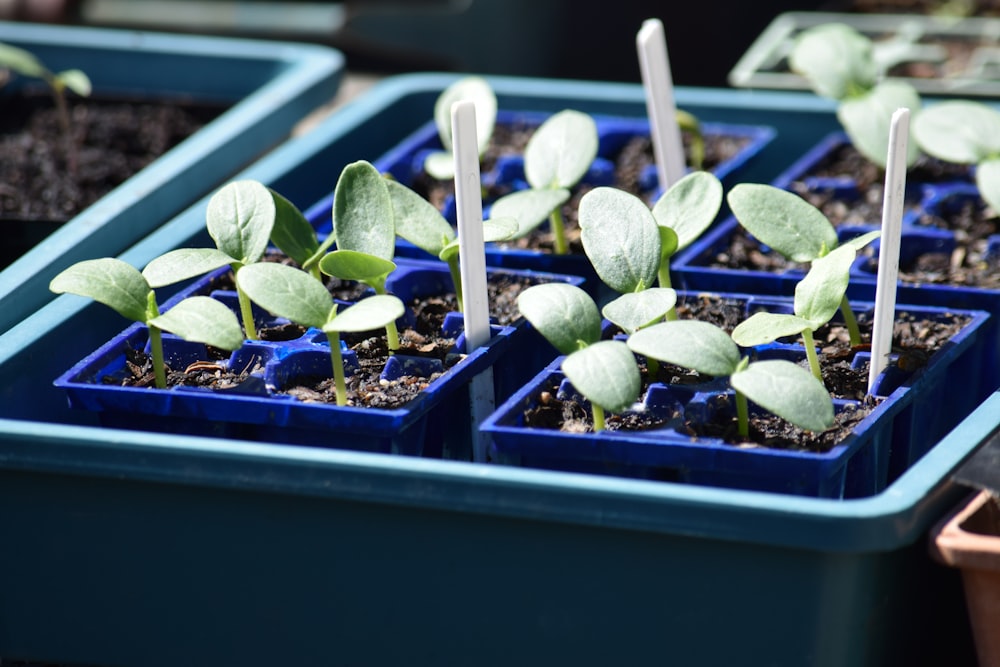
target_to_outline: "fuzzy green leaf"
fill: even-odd
[[[578,215],[584,249],[594,268],[605,284],[621,294],[651,287],[655,282],[660,261],[660,235],[651,211],[641,199],[617,188],[599,187],[588,192],[581,198]]]
[[[630,336],[627,342],[629,348],[635,353],[661,361],[674,364],[713,376],[724,377],[734,373],[741,361],[739,348],[723,330],[709,323],[696,320],[673,320],[641,329]]]
[[[746,369],[732,375],[730,379],[733,388],[745,395],[748,399],[768,411],[805,430],[820,432],[832,426],[834,422],[834,412],[832,400],[826,388],[808,371],[791,362],[783,360],[769,360],[751,363]]]
[[[597,342],[601,336],[601,317],[597,307],[592,298],[582,288],[563,283],[548,283],[529,287],[518,296],[517,303],[520,312],[561,354],[569,354],[583,347]]]
[[[143,270],[142,274],[151,287],[156,288],[172,284],[198,276],[228,265],[233,262],[233,258],[227,254],[215,248],[184,248],[168,252],[151,260]]]
[[[360,161],[347,165],[342,172],[335,187],[333,221],[338,248],[364,253],[388,260],[394,258],[395,246],[395,230],[393,205],[388,188],[388,182],[369,162]]]
[[[737,325],[732,333],[732,340],[739,345],[745,347],[750,347],[767,344],[783,337],[800,335],[804,331],[813,331],[816,327],[810,320],[795,315],[778,313],[757,312]]]
[[[977,165],[976,174],[976,183],[981,196],[992,209],[996,212],[1000,212],[1000,156],[982,161]]]
[[[621,328],[627,334],[632,334],[637,330],[650,325],[661,319],[675,306],[677,297],[675,289],[654,287],[642,291],[623,294],[604,306],[601,313],[604,317]]]
[[[517,191],[502,197],[493,203],[490,210],[491,216],[498,217],[512,217],[518,222],[518,229],[513,238],[519,238],[525,236],[545,221],[556,208],[562,206],[571,196],[570,190],[563,188],[554,189],[533,189]]]
[[[275,202],[269,190],[261,183],[250,179],[227,183],[210,198],[206,213],[207,229],[217,248],[241,264],[250,264],[259,260],[265,252],[276,217]]]
[[[589,115],[573,110],[564,110],[548,118],[534,133],[525,148],[524,157],[525,176],[528,182],[534,189],[571,188],[584,176],[597,155],[598,139],[596,124]]]
[[[838,310],[848,288],[850,268],[857,254],[856,249],[848,243],[813,261],[808,272],[796,285],[794,297],[794,311],[798,316],[810,321],[814,330],[828,322]]]
[[[147,308],[151,289],[142,275],[136,268],[120,260],[111,258],[98,259],[81,261],[65,269],[52,279],[49,288],[56,293],[68,293],[91,298],[111,308],[129,320],[145,323],[148,316]]]
[[[82,71],[78,69],[71,69],[57,73],[55,78],[62,85],[78,95],[85,97],[89,96],[92,91],[92,84],[88,76]]]
[[[340,312],[323,326],[323,330],[327,332],[364,332],[383,328],[403,316],[406,307],[399,298],[393,295],[383,294],[365,298],[344,310]]]
[[[911,127],[912,135],[919,147],[929,155],[948,162],[962,164],[977,164],[986,158],[1000,156],[1000,112],[982,103],[966,101],[946,101],[928,106],[914,116]]]
[[[47,71],[40,61],[31,53],[23,49],[7,44],[0,44],[0,67],[8,68],[23,75],[39,78],[43,78]]]
[[[234,312],[221,302],[207,296],[194,296],[183,300],[166,312],[150,320],[149,324],[174,334],[188,341],[204,343],[224,350],[236,350],[243,345],[243,330]]]
[[[837,116],[856,149],[872,162],[884,169],[887,164],[889,132],[893,115],[899,108],[907,108],[914,112],[920,109],[920,96],[911,85],[900,81],[887,80],[880,83],[865,95],[845,100],[838,107]],[[916,141],[907,143],[907,164],[912,165],[919,155],[919,148]]]
[[[497,100],[493,89],[485,79],[475,76],[469,76],[458,80],[447,87],[436,100],[434,110],[434,118],[442,143],[450,162],[451,158],[450,152],[453,147],[451,111],[454,104],[460,101],[472,101],[475,108],[478,153],[482,155],[487,148],[494,129],[497,112]],[[435,177],[447,179],[454,177],[453,168],[451,174]]]
[[[302,270],[285,265],[274,263],[258,263],[243,267],[237,274],[236,279],[240,288],[256,304],[276,316],[285,318],[303,326],[320,328],[326,324],[333,312],[333,299],[322,283]]]
[[[755,184],[738,184],[731,189],[726,198],[738,222],[760,241],[791,260],[798,262],[809,262],[839,245],[836,230],[823,213],[798,195],[769,185]]]
[[[336,250],[326,255],[319,263],[320,270],[325,274],[334,276],[343,280],[355,280],[374,286],[382,283],[389,274],[397,268],[393,262],[373,255],[349,250]]]
[[[827,23],[804,30],[796,38],[789,56],[790,69],[806,78],[815,93],[824,97],[841,100],[868,90],[875,84],[878,73],[872,50],[871,40],[850,26],[838,23]]]
[[[563,371],[574,387],[590,401],[607,411],[616,413],[625,411],[637,400],[641,387],[641,378],[635,358],[624,342],[610,340],[597,342],[566,357],[561,365]]]
[[[439,210],[426,199],[408,187],[392,180],[386,180],[392,205],[396,234],[407,241],[433,255],[438,255],[447,244],[456,238],[455,230]]]
[[[685,248],[702,234],[718,215],[723,199],[723,187],[718,178],[709,172],[697,171],[687,175],[675,183],[661,196],[652,209],[653,215],[658,225],[672,229],[677,234],[677,250]]]
[[[270,238],[271,242],[295,262],[302,266],[319,251],[319,243],[315,230],[298,208],[284,197],[272,189],[268,189],[275,203],[276,215]]]
[[[861,250],[881,235],[881,230],[874,230],[849,239],[842,242],[841,246],[849,246],[855,249],[856,252]]]

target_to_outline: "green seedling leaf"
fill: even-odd
[[[224,350],[236,350],[243,345],[243,331],[235,314],[224,304],[208,296],[194,296],[181,301],[165,313],[149,320],[149,324],[174,334],[188,341],[204,343]]]
[[[264,309],[276,316],[285,318],[302,326],[320,328],[328,322],[334,309],[331,295],[322,283],[303,271],[290,266],[274,263],[256,263],[242,268],[236,275],[237,283],[250,299]]]
[[[740,323],[732,332],[732,340],[737,344],[744,347],[750,347],[767,344],[783,337],[800,335],[804,331],[813,331],[816,327],[812,321],[795,315],[778,313],[757,312]]]
[[[796,285],[794,297],[794,313],[812,323],[811,329],[815,330],[830,320],[838,310],[848,288],[850,268],[858,252],[852,245],[848,244],[839,247],[822,257],[813,260],[808,272]]]
[[[636,402],[641,388],[641,376],[633,354],[624,342],[610,340],[597,342],[566,357],[561,364],[561,368],[574,387],[592,403],[609,412],[621,412],[626,410]]]
[[[584,176],[596,157],[598,149],[598,137],[596,123],[589,115],[573,110],[564,110],[548,118],[534,133],[525,148],[524,161],[526,179],[533,189],[572,188]]]
[[[44,78],[48,71],[34,55],[23,49],[7,44],[0,44],[0,67],[8,68],[23,75],[38,78]]]
[[[926,107],[914,116],[911,131],[916,143],[929,155],[948,162],[962,164],[977,164],[986,159],[1000,156],[1000,112],[982,103],[963,101],[946,101]]]
[[[150,301],[151,289],[138,269],[120,260],[111,258],[103,258],[78,262],[59,273],[50,283],[50,290],[56,293],[68,293],[91,298],[111,308],[131,321],[145,322],[149,316],[148,308]]]
[[[1000,157],[994,157],[983,161],[978,164],[976,170],[976,182],[981,196],[994,211],[1000,212]]]
[[[921,104],[919,95],[911,85],[900,81],[883,81],[864,95],[843,100],[838,107],[837,116],[855,147],[869,160],[880,167],[885,168],[888,155],[889,130],[893,113],[900,108],[907,108],[913,111],[919,110]],[[907,164],[912,165],[920,154],[917,142],[910,142],[907,146]]]
[[[677,295],[675,289],[654,287],[642,291],[623,294],[604,306],[601,312],[604,317],[622,329],[625,333],[630,335],[642,328],[650,325],[662,319],[676,304]]]
[[[264,255],[276,217],[276,205],[270,191],[262,183],[252,180],[233,181],[224,186],[209,199],[206,215],[207,230],[219,250],[229,255],[232,261],[242,264],[250,264],[258,261]]]
[[[407,241],[433,255],[439,255],[446,246],[456,238],[455,230],[435,206],[410,188],[392,180],[386,180],[392,206],[396,234]]]
[[[875,230],[846,240],[840,245],[846,245],[854,248],[856,252],[862,250],[870,243],[881,235],[881,230]]]
[[[322,272],[339,278],[343,280],[355,280],[374,286],[384,284],[385,278],[397,267],[393,262],[373,255],[349,250],[336,250],[326,255],[320,262],[319,267]]]
[[[598,187],[588,192],[581,198],[578,215],[582,241],[586,254],[603,282],[619,293],[633,292],[651,287],[655,282],[660,262],[660,237],[657,225],[651,211],[641,199],[624,191],[609,187]]]
[[[511,217],[517,221],[518,227],[513,238],[521,238],[532,231],[548,218],[552,211],[563,205],[571,196],[571,191],[562,187],[552,189],[533,189],[517,191],[499,198],[491,207],[491,216],[498,217]]]
[[[577,350],[597,342],[601,336],[601,316],[592,298],[582,288],[563,283],[547,283],[529,287],[518,296],[517,302],[520,313],[562,354],[568,355]]]
[[[59,73],[55,75],[55,79],[61,85],[79,95],[85,97],[89,96],[92,91],[92,84],[88,76],[82,71],[78,69],[71,69]]]
[[[286,198],[270,188],[268,189],[274,201],[275,207],[275,219],[271,232],[270,239],[273,244],[299,265],[303,266],[319,251],[320,247],[317,237],[316,232],[300,210]]]
[[[809,262],[839,245],[836,230],[823,213],[796,194],[770,185],[754,184],[738,184],[731,189],[727,196],[727,200],[739,223],[760,241],[791,260],[798,262]]]
[[[431,176],[440,180],[446,180],[454,177],[454,159],[452,154],[453,144],[451,118],[451,109],[455,102],[471,100],[475,107],[478,152],[481,157],[486,150],[495,127],[497,112],[497,101],[494,91],[485,79],[473,76],[460,79],[445,89],[435,102],[434,119],[444,150],[431,153],[425,162],[424,168]]]
[[[741,361],[739,348],[723,330],[709,323],[696,320],[675,320],[654,325],[637,331],[628,338],[627,345],[635,353],[664,362],[674,364],[716,377],[725,377],[735,372]]]
[[[517,222],[514,218],[507,217],[505,218],[494,218],[483,221],[483,239],[484,243],[510,240],[517,231],[518,227]],[[446,262],[459,255],[459,239],[455,238],[446,246],[440,251],[439,256],[441,260]]]
[[[172,284],[198,276],[231,264],[234,260],[229,255],[215,248],[185,248],[168,252],[150,261],[143,270],[142,274],[150,286],[154,288]]]
[[[368,254],[390,261],[394,256],[396,235],[393,206],[388,187],[388,181],[382,177],[371,163],[359,161],[346,166],[342,172],[335,187],[333,221],[338,248]]]
[[[355,304],[338,313],[323,326],[323,330],[329,332],[364,332],[383,328],[403,316],[405,309],[404,303],[397,297],[393,295],[375,295],[359,301]]]
[[[806,370],[789,361],[779,360],[767,360],[753,363],[730,377],[730,382],[733,388],[761,407],[795,425],[808,431],[819,432],[831,427],[834,422],[833,404],[828,392],[821,382]]]
[[[840,100],[863,93],[875,85],[879,73],[873,56],[871,40],[850,26],[838,23],[828,23],[804,30],[795,40],[789,59],[790,68],[807,79],[815,92],[824,97]]]
[[[675,183],[661,196],[652,209],[653,215],[658,225],[673,230],[677,238],[677,250],[683,249],[699,237],[715,219],[721,207],[723,196],[723,186],[717,177],[709,172],[697,171],[687,175]]]

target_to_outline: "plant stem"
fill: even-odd
[[[53,77],[46,79],[50,86],[57,109],[57,113],[64,140],[64,148],[66,155],[68,173],[75,175],[78,170],[78,163],[76,149],[73,140],[69,118],[69,114],[62,84]]]
[[[237,286],[238,300],[245,331],[247,339],[252,340],[257,340],[258,338],[254,322],[251,302],[248,296]]]
[[[671,288],[672,284],[668,262],[661,262],[657,278],[659,287],[666,288]],[[676,321],[678,317],[675,306],[667,312],[664,318],[667,321]]]
[[[739,435],[743,438],[749,438],[749,430],[748,403],[746,397],[740,392],[734,390],[735,394],[735,403],[737,412],[738,430]]]
[[[390,354],[391,354],[398,350],[400,345],[398,330],[395,322],[391,322],[386,325],[387,347]]]
[[[821,369],[813,338],[812,331],[807,329],[802,332],[803,343],[810,368],[814,376],[821,382],[823,381]]]
[[[464,304],[460,268],[457,255],[456,257],[450,258],[447,262],[453,283],[456,295],[458,310],[464,314]]]
[[[646,357],[647,373],[648,378],[650,382],[654,382],[659,373],[660,365],[657,359],[650,357]]]
[[[162,341],[162,331],[153,324],[148,325],[149,333],[149,339],[156,387],[160,389],[166,389],[166,384],[165,365]]]
[[[334,377],[336,402],[338,406],[347,406],[346,386],[342,352],[341,352],[339,332],[334,331],[332,332],[327,332],[327,338],[329,343],[332,367]]]
[[[550,215],[550,225],[554,238],[554,253],[561,255],[567,254],[568,250],[561,208],[557,207]]]
[[[850,305],[846,295],[842,299],[840,308],[844,321],[849,333],[850,343],[852,347],[861,344],[861,338],[860,331],[856,317]]]
[[[593,416],[594,433],[604,430],[606,425],[605,420],[605,412],[601,407],[593,403],[591,404]]]

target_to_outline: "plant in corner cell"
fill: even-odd
[[[633,353],[691,369],[715,377],[728,377],[735,396],[738,430],[741,437],[749,438],[749,417],[748,400],[794,425],[806,430],[816,432],[829,428],[834,422],[833,402],[825,386],[809,372],[790,361],[770,360],[751,362],[748,357],[742,357],[738,345],[721,329],[712,324],[696,320],[677,320],[661,323],[638,331],[628,338],[627,346]]]
[[[216,248],[185,248],[168,252],[151,261],[143,271],[153,288],[172,284],[195,277],[228,265],[237,273],[244,267],[260,260],[265,253],[278,210],[274,193],[262,184],[253,180],[233,181],[222,187],[210,198],[206,211],[207,231],[216,244]],[[255,340],[257,336],[250,300],[236,284],[242,321],[248,339]]]
[[[337,405],[347,405],[346,381],[340,338],[340,332],[364,332],[392,326],[395,332],[395,321],[404,314],[405,307],[401,300],[393,295],[381,294],[366,298],[340,312],[324,285],[309,274],[297,268],[275,263],[257,263],[243,268],[236,276],[238,286],[258,305],[276,316],[283,317],[297,324],[322,330],[326,334],[329,344]]]
[[[797,194],[770,185],[742,183],[734,186],[727,196],[727,200],[734,215],[743,227],[758,240],[791,261],[803,263],[809,263],[827,255],[840,246],[840,242],[836,230],[823,213]],[[845,294],[839,304],[853,346],[861,343],[860,332],[856,318]],[[877,237],[877,233],[869,233],[844,242],[858,252]]]
[[[166,331],[189,341],[204,343],[225,350],[236,350],[243,344],[243,332],[233,312],[222,303],[206,296],[195,296],[184,299],[164,313],[160,312],[154,292],[144,274],[125,262],[111,258],[82,261],[70,266],[52,279],[50,289],[56,293],[68,293],[91,298],[109,307],[130,320],[142,323],[147,326],[156,388],[166,388],[165,364],[162,343],[162,331]]]
[[[601,316],[592,298],[583,290],[575,286],[561,283],[549,283],[530,287],[522,292],[517,299],[519,311],[564,357],[561,368],[574,387],[590,402],[593,415],[594,432],[605,429],[605,412],[623,412],[637,400],[641,387],[641,377],[635,357],[622,340],[601,340]]]
[[[440,180],[452,179],[455,175],[454,168],[451,110],[454,103],[467,100],[471,101],[475,104],[478,152],[481,159],[489,145],[495,125],[497,113],[497,100],[493,89],[484,78],[476,76],[470,76],[459,79],[446,88],[436,100],[434,110],[434,120],[444,150],[431,152],[426,158],[423,166],[426,172],[433,177]]]
[[[884,73],[894,60],[876,50],[871,40],[850,26],[838,23],[829,23],[810,28],[797,35],[789,57],[790,68],[806,78],[816,94],[838,101],[837,117],[856,149],[869,160],[885,169],[888,152],[888,132],[892,115],[898,108],[908,108],[915,114],[921,105],[920,96],[914,88],[906,82],[884,78]],[[916,144],[909,144],[907,151],[907,164],[912,165],[920,154]]]
[[[525,176],[530,188],[506,195],[494,202],[491,208],[491,218],[515,218],[519,228],[513,238],[524,237],[548,218],[554,239],[554,254],[568,254],[568,249],[561,208],[571,195],[571,189],[584,177],[597,155],[599,142],[596,124],[589,115],[573,110],[564,110],[550,117],[536,129],[525,148],[524,157]]]
[[[916,142],[925,153],[944,161],[959,164],[975,165],[975,180],[981,196],[994,211],[1000,212],[1000,112],[980,102],[955,100],[942,102],[928,106],[915,116],[911,130]]]
[[[66,101],[66,91],[69,90],[83,97],[89,96],[92,90],[92,85],[88,76],[80,69],[71,69],[59,72],[52,72],[35,56],[28,51],[8,44],[0,44],[0,67],[17,73],[24,76],[42,79],[49,86],[56,104],[60,125],[64,137],[68,168],[71,174],[76,171],[76,153],[70,130],[70,119]]]

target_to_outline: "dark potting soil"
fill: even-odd
[[[920,214],[917,225],[951,231],[955,237],[955,249],[951,252],[928,252],[900,265],[900,280],[914,284],[942,284],[993,289],[1000,287],[1000,255],[987,253],[990,237],[1000,233],[1000,219],[993,210],[970,202],[941,215]],[[842,225],[881,224],[885,172],[863,157],[852,146],[842,146],[808,173],[808,177],[852,179],[858,183],[858,198],[849,198],[834,189],[819,189],[801,180],[792,183],[792,189],[823,212],[835,227]],[[728,246],[711,257],[710,266],[729,269],[777,272],[789,269],[807,270],[807,265],[793,262],[774,252],[765,252],[760,243],[739,226],[729,240]],[[940,183],[970,178],[968,167],[950,164],[922,156],[907,174],[907,183]],[[905,207],[911,210],[919,205],[919,188],[908,188],[909,194]],[[874,276],[877,263],[873,257],[868,264]]]
[[[857,352],[867,351],[871,333],[871,313],[856,313],[864,344],[857,347],[851,345],[846,327],[834,322],[817,330],[813,337],[820,350],[820,361],[823,380],[832,397],[861,401],[837,413],[835,426],[818,433],[805,431],[767,413],[750,414],[750,439],[743,439],[738,435],[735,417],[724,417],[725,411],[717,411],[719,418],[712,422],[700,423],[689,420],[674,425],[680,433],[692,436],[717,438],[739,447],[764,447],[825,452],[847,437],[857,424],[873,410],[880,400],[866,397],[869,364],[860,362],[854,369],[852,363]],[[967,317],[957,315],[942,321],[918,319],[909,313],[900,312],[895,323],[892,346],[899,357],[894,363],[907,372],[915,372],[941,346],[969,322]],[[593,431],[592,416],[588,408],[573,397],[558,398],[558,383],[540,391],[537,403],[524,412],[524,426],[580,433]],[[728,332],[746,316],[740,302],[709,296],[702,296],[679,305],[677,310],[680,318],[710,321]],[[611,431],[644,430],[664,427],[681,414],[658,416],[629,412],[606,416],[606,428]],[[684,368],[663,364],[655,378],[650,378],[645,366],[641,364],[644,397],[650,382],[696,384],[713,379]],[[720,393],[715,399],[724,405],[730,399]],[[808,369],[805,358],[799,364]]]

